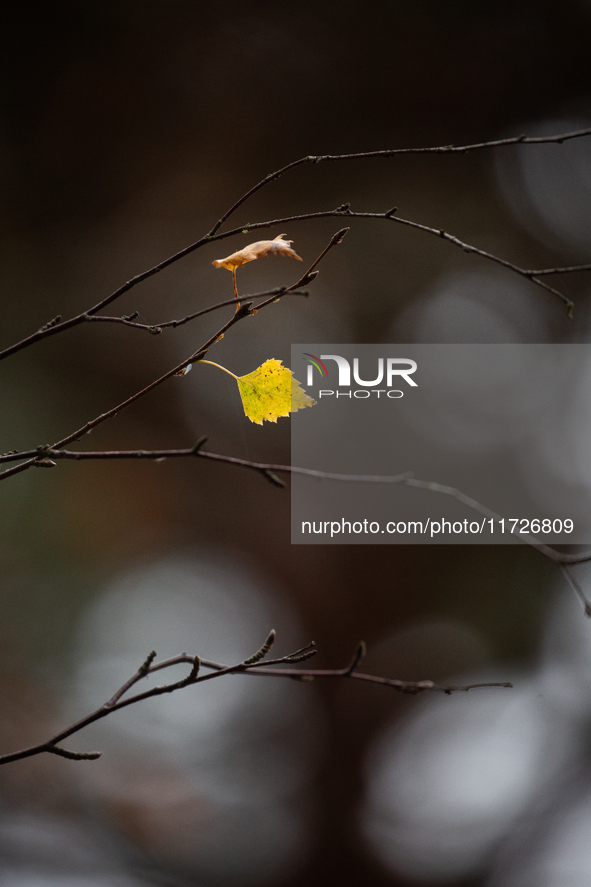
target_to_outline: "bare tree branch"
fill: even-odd
[[[292,162],[273,173],[269,174],[237,200],[235,204],[218,220],[209,233],[210,237],[214,236],[219,229],[236,210],[262,188],[281,177],[286,173],[304,164],[375,158],[390,158],[396,156],[412,154],[464,154],[477,150],[523,144],[561,143],[571,139],[591,135],[591,128],[551,136],[529,137],[523,134],[516,137],[477,143],[471,145],[389,149],[367,152],[333,155],[309,155]]]
[[[400,484],[450,496],[488,519],[502,520],[502,516],[458,489],[435,482],[417,479],[408,471],[393,476],[343,474],[274,463],[262,463],[202,450],[208,438],[203,436],[191,448],[162,450],[94,451],[71,451],[39,446],[36,450],[10,453],[0,456],[0,463],[36,456],[38,465],[46,460],[52,467],[57,464],[55,460],[106,460],[121,459],[163,461],[169,458],[185,458],[198,457],[257,471],[276,486],[284,488],[285,484],[276,473],[298,474],[323,480],[353,483]],[[591,561],[591,550],[576,554],[562,553],[539,541],[536,537],[513,530],[511,534],[558,565],[571,588],[583,603],[585,615],[591,619],[591,603],[585,595],[579,583],[569,570],[569,566]]]
[[[582,265],[552,268],[537,270],[527,270],[525,273],[529,276],[536,276],[560,274],[591,270],[591,264],[586,264]]]
[[[574,303],[563,293],[538,279],[539,272],[523,268],[508,260],[466,242],[442,229],[434,228],[396,215],[396,207],[381,213],[358,212],[351,210],[348,203],[334,210],[307,213],[261,222],[246,224],[225,234],[230,237],[244,230],[254,230],[319,218],[340,217],[380,220],[388,220],[440,238],[458,247],[465,252],[473,254],[499,265],[525,278],[558,298],[567,308],[568,316],[572,317]],[[545,269],[542,273],[556,273],[556,269]],[[573,266],[573,270],[581,270],[584,266]],[[565,274],[567,269],[562,269]]]
[[[568,584],[571,589],[579,599],[583,605],[585,614],[588,618],[591,618],[591,604],[585,595],[579,582],[574,576],[568,566],[558,561],[562,573]]]
[[[168,372],[116,406],[87,423],[76,431],[49,447],[43,447],[35,451],[38,455],[0,473],[0,481],[4,480],[32,467],[52,467],[51,460],[47,461],[47,449],[58,450],[79,439],[96,427],[114,416],[169,379],[180,374],[191,364],[204,357],[210,347],[222,339],[227,331],[245,317],[255,313],[314,280],[318,273],[315,269],[327,252],[342,241],[349,228],[343,228],[334,234],[326,247],[298,281],[267,298],[254,309],[252,301],[244,301],[244,297],[240,297],[240,306],[233,316],[194,353]]]
[[[192,447],[183,449],[149,450],[75,451],[66,448],[73,443],[200,359],[239,321],[287,295],[308,295],[303,289],[317,277],[317,266],[334,246],[341,242],[349,228],[339,230],[297,283],[225,300],[178,319],[154,324],[137,323],[138,312],[120,316],[107,316],[99,313],[141,282],[153,276],[203,246],[247,232],[295,222],[334,217],[388,221],[443,239],[455,246],[514,272],[561,300],[572,316],[573,303],[566,295],[543,281],[543,277],[591,270],[591,264],[529,270],[471,244],[446,231],[398,216],[396,207],[380,213],[353,211],[348,203],[332,209],[245,224],[228,231],[219,230],[256,192],[303,164],[389,157],[410,154],[464,154],[476,150],[522,144],[558,143],[591,135],[591,128],[551,136],[532,137],[522,136],[461,146],[392,149],[351,154],[305,156],[268,175],[238,199],[202,238],[134,277],[86,311],[64,321],[59,314],[34,333],[0,352],[0,361],[45,338],[88,322],[116,323],[156,335],[224,307],[237,304],[237,313],[185,360],[131,396],[52,445],[0,455],[0,463],[17,463],[0,473],[0,481],[32,467],[53,468],[59,460],[82,460],[202,458],[256,471],[277,486],[285,486],[278,473],[301,474],[332,481],[402,484],[452,497],[487,518],[501,519],[495,512],[455,488],[414,478],[408,471],[394,476],[346,475],[276,464],[256,462],[204,451],[205,438],[200,438]],[[0,765],[44,753],[54,754],[72,760],[95,760],[101,752],[75,752],[61,746],[64,741],[89,725],[129,705],[233,673],[309,681],[317,679],[352,679],[386,686],[403,693],[414,694],[428,691],[459,692],[488,687],[511,687],[510,682],[462,685],[438,685],[431,681],[408,682],[364,673],[357,670],[365,654],[365,644],[360,642],[350,663],[339,669],[293,668],[317,653],[313,643],[281,658],[267,659],[276,638],[273,630],[259,650],[242,662],[229,666],[185,654],[155,663],[156,653],[151,652],[137,670],[102,706],[41,744],[0,756]],[[591,616],[591,605],[569,567],[591,559],[591,552],[563,554],[536,539],[513,531],[517,537],[559,566],[567,582],[583,603],[587,616]],[[180,664],[191,666],[185,678],[131,694],[131,690],[152,674]]]
[[[387,158],[411,154],[464,154],[477,150],[527,144],[562,143],[566,141],[591,135],[591,128],[549,136],[534,137],[520,136],[461,146],[452,145],[433,147],[391,149],[340,155],[309,155],[292,162],[268,175],[238,199],[220,218],[206,235],[157,264],[127,281],[109,295],[87,310],[65,321],[58,315],[35,332],[0,352],[0,361],[43,339],[57,334],[88,321],[109,305],[143,281],[155,275],[203,246],[245,231],[285,222],[340,214],[339,212],[329,213],[318,213],[290,217],[272,222],[253,223],[219,234],[219,228],[253,195],[288,172],[304,164],[375,158]],[[522,269],[512,263],[469,245],[443,231],[406,220],[398,219],[400,223],[412,226],[427,233],[433,233],[456,244],[466,251],[480,255],[498,263],[530,279],[562,300],[570,312],[573,308],[570,300],[561,293],[535,279],[536,275],[560,273],[588,269],[585,265],[559,269],[544,269],[537,271]],[[351,213],[351,217],[380,218],[391,218],[395,209],[383,214]],[[157,323],[149,332],[156,332]],[[340,212],[345,211],[346,203]]]
[[[239,299],[235,298],[222,301],[177,320],[172,320],[150,324],[136,323],[135,318],[139,316],[139,311],[126,316],[85,315],[84,319],[88,322],[102,322],[117,323],[147,331],[153,335],[157,335],[167,328],[177,328],[199,317],[229,305],[234,305],[245,300],[251,300],[268,297],[275,298],[286,295],[307,297],[309,293],[303,290],[294,290],[290,287],[275,287],[269,290],[259,293],[242,295]]]
[[[352,662],[342,669],[317,669],[275,668],[271,666],[299,663],[315,655],[317,651],[313,642],[300,650],[277,659],[263,661],[275,641],[275,631],[272,629],[264,645],[254,654],[236,665],[228,666],[184,654],[154,664],[155,652],[150,653],[137,672],[122,685],[105,704],[45,742],[22,750],[0,756],[0,765],[5,764],[47,752],[65,757],[72,760],[93,760],[101,756],[101,752],[73,752],[62,748],[60,744],[66,739],[93,723],[123,708],[156,696],[177,691],[186,687],[231,674],[262,675],[269,677],[281,677],[304,681],[341,678],[358,680],[386,686],[403,693],[415,695],[426,691],[440,691],[446,694],[484,688],[511,688],[512,684],[508,682],[494,682],[465,685],[440,685],[430,681],[410,682],[361,673],[355,670],[365,651],[365,644],[360,642]],[[175,682],[158,686],[124,699],[125,694],[137,683],[153,673],[180,664],[191,664],[191,669],[187,677]],[[200,673],[200,666],[211,670],[207,673]]]

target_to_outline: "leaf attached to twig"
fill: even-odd
[[[254,371],[241,377],[236,377],[246,416],[254,423],[262,425],[264,420],[275,422],[279,418],[306,407],[312,406],[316,403],[302,388],[300,384],[292,375],[292,371],[282,365],[282,362],[275,359],[269,359]]]
[[[293,241],[289,240],[284,240],[285,234],[281,234],[272,240],[265,240],[252,243],[240,250],[223,259],[218,260],[214,260],[212,264],[216,267],[223,267],[232,271],[244,264],[267,255],[283,255],[292,257],[302,262],[302,260],[291,247]]]

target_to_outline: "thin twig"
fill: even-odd
[[[36,456],[43,456],[53,460],[72,460],[76,461],[121,459],[163,461],[169,458],[185,458],[198,457],[255,471],[262,474],[275,485],[283,487],[285,483],[276,477],[276,473],[298,474],[324,480],[350,483],[401,484],[450,496],[488,519],[501,520],[502,516],[456,488],[434,482],[414,478],[409,471],[389,476],[343,474],[274,463],[262,463],[202,450],[207,438],[203,437],[191,448],[161,450],[77,451],[61,450],[43,446],[36,450],[10,453],[0,456],[0,463]],[[586,615],[591,617],[591,603],[586,597],[580,585],[566,567],[591,561],[591,551],[574,554],[559,552],[532,536],[511,530],[511,534],[561,567],[567,581],[584,605]]]
[[[361,673],[354,670],[366,646],[361,642],[351,663],[340,669],[273,668],[273,666],[301,662],[317,652],[313,642],[300,650],[277,659],[262,661],[275,641],[275,632],[271,631],[264,645],[252,656],[234,666],[228,666],[184,654],[157,663],[153,662],[156,653],[151,653],[136,673],[125,682],[105,704],[47,741],[31,747],[0,756],[0,765],[9,763],[44,753],[52,753],[74,760],[94,760],[100,756],[101,752],[72,752],[62,748],[59,743],[93,723],[123,708],[141,701],[231,674],[262,675],[306,681],[341,678],[358,680],[387,686],[400,692],[414,695],[428,691],[440,691],[448,695],[454,692],[464,692],[479,688],[511,688],[512,684],[508,682],[490,682],[459,686],[453,685],[438,685],[431,681],[408,682]],[[148,675],[179,664],[191,664],[191,669],[187,677],[175,682],[155,687],[127,698],[123,698],[130,688]],[[211,669],[207,674],[200,673],[199,665]]]
[[[308,155],[290,163],[273,173],[266,176],[234,203],[232,207],[218,220],[209,233],[210,237],[214,236],[228,218],[235,213],[238,208],[265,186],[278,179],[288,172],[304,164],[375,158],[388,158],[401,155],[414,154],[465,154],[471,151],[492,148],[523,144],[562,143],[567,140],[591,135],[591,128],[579,130],[552,136],[528,137],[523,134],[519,136],[461,146],[450,145],[437,147],[403,148],[334,155]]]
[[[116,323],[135,328],[144,330],[154,335],[159,335],[165,328],[177,328],[197,318],[226,306],[238,304],[242,301],[270,297],[274,299],[284,295],[309,297],[308,291],[291,289],[284,286],[276,287],[260,293],[242,295],[238,299],[234,298],[222,301],[195,312],[177,320],[172,320],[151,324],[138,323],[130,318],[139,316],[137,313],[127,316],[86,315],[84,319],[88,322],[103,322]]]
[[[136,683],[148,674],[156,656],[156,651],[151,651],[151,652],[135,674],[111,697],[106,704],[107,707],[111,707],[116,704],[123,695]]]
[[[565,304],[570,318],[574,306],[572,301],[560,291],[538,279],[536,272],[523,268],[512,262],[466,242],[443,229],[435,228],[393,214],[391,210],[380,213],[360,212],[349,209],[338,208],[334,210],[307,213],[260,222],[246,224],[227,232],[223,236],[232,236],[246,230],[254,230],[268,228],[280,225],[321,218],[341,217],[390,221],[435,236],[452,244],[465,252],[473,254],[506,268],[542,288],[556,297]]]
[[[568,566],[559,562],[560,569],[570,588],[572,589],[583,605],[585,614],[589,618],[591,618],[591,604],[584,593],[580,584],[572,574],[572,573]]]
[[[146,331],[153,335],[157,335],[167,328],[177,328],[197,318],[227,306],[236,305],[237,311],[242,301],[266,298],[272,301],[283,295],[309,297],[309,291],[300,289],[301,286],[309,284],[317,276],[311,272],[331,248],[342,240],[349,227],[338,232],[305,274],[301,277],[299,281],[289,287],[285,286],[275,287],[265,291],[251,294],[246,294],[222,301],[190,314],[178,320],[172,320],[150,324],[139,323],[134,319],[138,316],[138,312],[125,316],[113,316],[85,314],[80,316],[84,322],[102,322],[115,323]],[[57,320],[48,325],[54,326]],[[258,307],[264,307],[265,302]]]
[[[570,273],[582,271],[587,271],[591,270],[591,264],[583,264],[585,265],[580,265],[564,267],[559,267],[526,271],[527,275],[535,276],[550,275],[557,274]]]
[[[433,147],[391,149],[340,155],[309,155],[292,162],[268,175],[238,199],[220,218],[206,235],[157,264],[127,281],[91,308],[65,321],[59,316],[51,320],[33,334],[0,351],[0,361],[49,336],[55,335],[85,322],[143,281],[155,275],[203,246],[258,226],[252,224],[243,226],[230,232],[218,233],[221,227],[247,200],[264,187],[302,164],[377,158],[386,158],[409,154],[464,154],[476,150],[523,144],[561,143],[565,141],[591,135],[591,128],[549,136],[534,137],[520,136],[461,146],[452,145]],[[501,263],[532,279],[529,273],[497,258]],[[548,289],[568,305],[569,300],[558,292]],[[543,273],[560,273],[552,269],[544,269]],[[427,227],[416,224],[417,229],[428,231]],[[320,217],[324,214],[312,214],[309,218]],[[575,266],[572,270],[580,270],[585,266]],[[268,227],[270,223],[262,223],[259,227]],[[388,219],[392,215],[384,214]],[[569,269],[562,269],[565,274]]]
[[[34,450],[8,453],[0,456],[0,463],[40,456],[58,460],[106,460],[121,459],[163,461],[169,458],[199,457],[261,471],[274,471],[301,474],[324,480],[379,483],[398,483],[412,476],[410,472],[404,472],[394,476],[372,475],[348,475],[273,463],[264,463],[203,451],[202,447],[207,438],[200,438],[197,445],[188,448],[157,450],[139,449],[135,450],[91,451],[77,451],[61,449],[49,446],[39,447]]]
[[[297,282],[266,299],[253,310],[253,301],[241,301],[241,305],[232,317],[195,352],[175,367],[121,403],[87,423],[76,431],[50,446],[39,447],[35,451],[37,457],[29,458],[17,465],[0,472],[0,481],[35,466],[47,466],[47,455],[50,450],[58,450],[79,439],[104,422],[113,417],[170,378],[181,374],[186,367],[204,357],[211,346],[220,341],[228,330],[241,320],[277,301],[294,290],[298,290],[304,280],[310,282],[318,273],[315,268],[328,251],[341,242],[349,229],[345,228],[334,234],[327,246]],[[273,483],[278,480],[268,477]]]

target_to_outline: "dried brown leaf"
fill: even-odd
[[[302,260],[291,247],[293,241],[289,240],[284,240],[285,234],[281,234],[272,240],[257,241],[223,259],[218,260],[214,260],[212,264],[216,267],[223,267],[229,270],[233,271],[244,264],[267,255],[275,255],[279,254],[292,257],[302,262]]]

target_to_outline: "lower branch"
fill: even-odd
[[[203,436],[191,448],[159,450],[74,451],[47,446],[28,451],[12,452],[0,456],[0,463],[26,459],[21,465],[28,466],[32,463],[45,467],[54,467],[58,460],[142,460],[163,461],[169,458],[185,458],[198,457],[255,471],[277,486],[284,487],[286,483],[278,477],[276,473],[297,474],[313,477],[323,480],[358,483],[401,484],[450,496],[488,519],[499,520],[503,517],[456,488],[435,482],[417,479],[408,471],[391,476],[342,474],[282,464],[256,462],[236,457],[204,451],[203,447],[208,438]],[[569,566],[591,561],[591,550],[571,554],[557,551],[533,536],[511,531],[513,535],[551,560],[562,567],[569,584],[581,599],[587,616],[591,617],[591,602],[587,600],[580,586],[568,570]],[[0,478],[9,474],[9,469],[0,474]]]
[[[341,669],[320,669],[276,668],[272,666],[293,665],[304,661],[315,655],[317,651],[313,642],[294,652],[280,658],[263,661],[273,646],[276,635],[273,629],[260,649],[245,660],[232,666],[228,666],[184,654],[154,664],[156,653],[152,651],[136,672],[98,709],[43,743],[11,753],[0,756],[0,765],[45,753],[55,754],[73,760],[94,760],[101,756],[101,752],[73,752],[61,747],[63,741],[93,723],[122,708],[156,696],[177,691],[186,687],[231,674],[264,675],[268,677],[288,678],[308,682],[317,679],[352,679],[386,686],[403,693],[414,695],[428,691],[440,691],[448,695],[480,688],[511,688],[512,684],[508,682],[497,682],[462,685],[439,685],[431,681],[407,682],[359,672],[355,670],[366,652],[365,644],[361,641],[350,663]],[[188,676],[176,682],[155,687],[127,698],[123,698],[133,686],[151,674],[185,662],[191,666]],[[210,670],[205,675],[199,671],[202,666]]]

